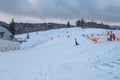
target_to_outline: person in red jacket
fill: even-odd
[[[115,35],[113,32],[112,37],[113,39],[111,40],[115,41],[116,36]]]

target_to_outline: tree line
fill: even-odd
[[[93,20],[92,20],[88,22],[87,22],[83,19],[79,20],[78,19],[75,23],[76,28],[77,27],[86,28],[96,28],[109,29],[117,29],[110,26],[103,23],[98,23]],[[70,22],[68,20],[67,26],[70,27]],[[71,25],[71,27],[72,27],[72,26]]]
[[[95,28],[110,29],[115,30],[116,29],[120,29],[120,27],[112,27],[103,23],[98,23],[93,20],[92,20],[88,22],[83,19],[77,20],[75,23],[75,25],[71,25],[69,21],[68,20],[67,24],[63,24],[53,23],[35,23],[37,24],[31,23],[16,23],[13,18],[10,23],[9,25],[8,23],[9,28],[8,26],[10,32],[14,35],[12,36],[15,37],[13,36],[17,34],[21,34],[30,32],[43,31],[52,29],[65,28],[75,27],[88,28]],[[2,24],[1,22],[0,24]]]

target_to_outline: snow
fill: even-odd
[[[63,29],[58,29],[46,31],[40,31],[37,36],[35,32],[34,33],[30,33],[30,39],[26,39],[28,41],[21,44],[21,49],[16,51],[2,52],[0,54],[0,80],[120,80],[120,70],[119,72],[120,66],[120,42],[107,42],[95,44],[93,42],[82,36],[82,34],[104,34],[109,30],[99,29],[91,29],[71,28],[61,28]],[[23,34],[15,37],[26,38],[27,34]],[[75,46],[75,42],[74,38],[77,38],[78,43],[80,44],[79,46]],[[115,30],[114,33],[120,33],[120,31]],[[68,38],[68,35],[70,35],[70,38]]]

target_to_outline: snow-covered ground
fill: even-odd
[[[39,32],[37,36],[35,32],[34,33],[30,33],[30,39],[29,39],[25,42],[21,44],[21,49],[16,51],[2,52],[0,54],[0,80],[120,80],[120,42],[107,42],[96,44],[81,35],[84,34],[105,34],[107,30],[101,29],[91,29],[71,28],[62,28],[64,29],[59,29]],[[78,38],[77,39],[79,46],[75,46],[75,42],[74,38]],[[25,38],[26,34],[22,35],[16,36],[18,37]],[[116,30],[115,33],[120,33],[120,31]],[[70,38],[68,38],[68,35],[70,35]]]

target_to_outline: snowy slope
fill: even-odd
[[[60,29],[45,31],[39,32],[37,36],[36,33],[30,33],[30,39],[28,39],[26,43],[21,44],[21,50],[16,51],[4,52],[0,53],[0,80],[120,80],[120,50],[120,42],[107,42],[103,43],[95,44],[93,42],[82,36],[82,34],[89,34],[93,33],[95,34],[99,33],[101,34],[106,33],[106,30],[102,29],[91,29],[71,28],[63,28],[65,29]],[[80,45],[75,47],[75,43],[74,38],[78,38],[77,39]],[[26,34],[24,35],[20,35],[16,37],[19,37],[25,38]],[[120,31],[115,31],[113,32],[119,33]],[[68,35],[70,35],[70,38],[68,38]]]

